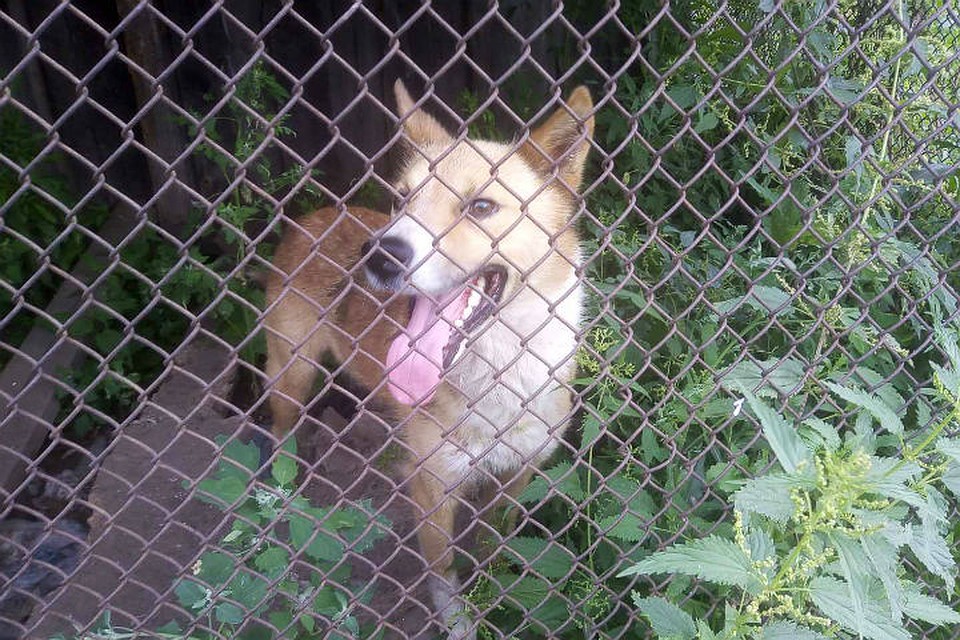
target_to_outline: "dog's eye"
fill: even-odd
[[[465,211],[469,215],[474,218],[480,219],[488,217],[497,212],[499,206],[495,201],[479,198],[469,201],[466,205]]]

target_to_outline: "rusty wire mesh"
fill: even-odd
[[[678,541],[733,533],[732,496],[746,478],[771,471],[774,461],[738,389],[756,391],[792,421],[825,416],[861,430],[863,421],[817,383],[847,381],[885,400],[920,432],[933,422],[932,365],[945,359],[934,326],[956,321],[959,17],[950,2],[759,2],[383,3],[216,2],[206,6],[147,0],[8,2],[0,4],[0,393],[0,470],[4,488],[0,541],[0,638],[165,631],[179,637],[436,637],[449,625],[464,637],[638,637],[651,631],[632,594],[667,594],[713,624],[723,618],[726,592],[684,577],[617,575],[635,561]],[[446,225],[422,222],[434,237],[421,263],[441,254],[452,264],[500,264],[512,275],[496,323],[516,296],[533,295],[534,323],[505,361],[471,360],[494,386],[472,385],[425,407],[449,439],[483,418],[486,439],[442,470],[441,502],[419,510],[416,483],[430,456],[406,430],[430,430],[391,399],[383,371],[386,348],[411,311],[408,297],[374,292],[362,270],[386,245],[359,246],[394,214],[423,219],[454,210]],[[509,474],[485,462],[529,420],[549,422],[555,451],[526,486],[504,491]],[[456,505],[450,590],[465,622],[443,618],[418,532],[448,503]],[[396,78],[450,136],[437,150],[396,107]],[[489,189],[520,213],[492,232],[470,206]],[[920,557],[908,556],[907,571],[955,609],[958,595]],[[294,435],[269,435],[278,408],[293,406]],[[921,622],[906,626],[915,637],[955,638],[958,631]],[[318,378],[294,393],[280,382],[296,366]],[[537,139],[533,133],[556,112],[574,127]],[[505,398],[531,414],[480,416]],[[593,97],[585,111],[563,101],[581,83]],[[548,260],[565,289],[537,291]],[[580,144],[589,149],[582,184],[569,170]],[[265,333],[275,349],[295,351],[269,373]],[[531,371],[504,382],[520,353]],[[517,523],[494,508],[501,493]],[[312,341],[341,349],[338,363]],[[291,299],[287,320],[269,319]],[[323,282],[296,279],[326,269]],[[325,223],[309,213],[328,206]]]

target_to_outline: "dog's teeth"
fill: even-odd
[[[470,295],[468,301],[467,307],[470,309],[476,308],[476,306],[480,303],[481,299],[481,293],[477,290],[473,290]]]
[[[463,318],[459,318],[454,321],[454,326],[457,328],[462,328],[464,324],[464,322]]]

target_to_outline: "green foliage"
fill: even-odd
[[[458,98],[458,107],[464,118],[468,128],[468,134],[471,138],[489,140],[502,140],[503,134],[496,124],[496,117],[492,111],[482,108],[479,94],[465,89]]]
[[[266,349],[256,329],[264,298],[260,287],[248,279],[240,264],[253,249],[246,233],[261,234],[275,217],[277,199],[293,199],[293,209],[311,208],[318,200],[300,164],[280,170],[273,150],[284,137],[293,135],[285,124],[288,115],[277,113],[287,98],[287,92],[262,65],[256,65],[237,82],[223,116],[206,119],[201,154],[213,163],[222,178],[221,192],[210,196],[219,203],[209,221],[197,213],[182,235],[194,237],[188,247],[150,223],[138,227],[120,244],[119,259],[87,266],[96,276],[92,302],[76,314],[57,318],[66,325],[70,336],[85,346],[85,356],[70,370],[60,372],[67,386],[60,390],[61,411],[57,419],[75,436],[121,423],[133,414],[147,390],[164,374],[172,353],[202,323],[239,350],[241,357],[257,365]],[[88,205],[73,211],[75,201],[65,183],[52,170],[55,157],[41,154],[44,138],[32,130],[18,110],[4,108],[0,110],[0,154],[18,167],[31,167],[28,177],[21,176],[6,163],[0,163],[0,201],[7,207],[0,230],[0,281],[0,316],[13,315],[4,341],[15,345],[42,316],[31,309],[44,307],[64,278],[56,274],[72,270],[88,246],[88,231],[95,231],[108,216],[105,207]],[[255,244],[258,253],[269,256],[271,243],[262,241]],[[231,255],[218,255],[217,246],[221,241],[234,248]],[[27,305],[15,307],[20,296]]]
[[[344,560],[347,552],[364,553],[389,530],[390,523],[381,516],[374,516],[369,503],[331,508],[316,507],[296,491],[295,479],[298,472],[294,442],[290,439],[271,466],[269,482],[252,484],[259,467],[259,450],[252,444],[245,445],[234,440],[226,444],[215,475],[199,483],[199,497],[237,516],[216,550],[205,551],[193,568],[193,576],[181,579],[174,588],[180,602],[197,620],[206,620],[212,638],[226,634],[233,638],[326,638],[333,629],[345,636],[369,638],[369,630],[362,629],[356,614],[356,603],[367,602],[373,594],[369,584],[351,580],[351,566]]]
[[[95,410],[73,414],[69,425],[78,435],[106,425],[108,420],[122,422],[137,408],[140,395],[163,374],[169,355],[186,339],[197,319],[209,320],[217,327],[219,336],[233,344],[240,344],[246,340],[257,315],[255,304],[261,296],[240,279],[227,279],[217,272],[215,262],[196,249],[182,250],[150,227],[145,227],[125,241],[117,262],[93,267],[107,270],[96,289],[97,305],[92,305],[68,323],[68,334],[89,347],[88,356],[63,375],[85,404]],[[71,411],[74,400],[64,392],[61,419]]]
[[[868,449],[873,486],[888,493],[864,498],[909,505],[890,519],[904,528],[900,555],[880,551],[875,536],[866,543],[874,557],[890,567],[867,592],[894,588],[890,575],[902,576],[907,556],[924,569],[916,584],[940,580],[948,589],[953,559],[939,541],[947,530],[933,514],[952,502],[941,489],[922,505],[911,486],[935,481],[922,461],[908,459],[893,472],[883,466],[933,420],[932,391],[917,381],[960,375],[942,366],[929,346],[931,327],[956,313],[957,235],[943,232],[952,220],[957,131],[949,113],[958,96],[950,73],[929,71],[955,57],[958,26],[952,18],[907,31],[902,25],[920,24],[921,7],[905,2],[867,24],[874,11],[855,2],[727,3],[722,7],[697,0],[671,3],[667,20],[661,3],[639,0],[619,4],[618,16],[631,33],[641,33],[644,62],[617,75],[616,106],[598,111],[596,141],[613,160],[612,175],[587,191],[586,270],[595,294],[584,345],[577,356],[584,407],[578,454],[545,470],[519,498],[538,523],[530,529],[578,560],[568,576],[549,579],[571,614],[552,627],[531,628],[506,600],[483,621],[499,633],[519,637],[619,637],[635,627],[635,611],[620,596],[636,577],[622,574],[624,560],[675,567],[660,600],[638,590],[639,608],[665,638],[732,635],[744,593],[756,600],[766,584],[751,573],[754,560],[777,558],[799,516],[795,496],[818,496],[818,465],[857,479],[856,447]],[[944,607],[905,585],[898,606],[903,615],[920,599],[929,610],[915,619],[932,625]],[[574,3],[564,11],[584,31],[610,10],[604,4]],[[819,536],[816,551],[833,554],[827,578],[843,581],[842,538]],[[802,620],[765,625],[761,635],[808,637],[840,629],[804,629]],[[521,577],[537,558],[509,550],[496,568]],[[671,547],[670,554],[688,553],[685,574],[676,555],[651,556],[666,541],[696,537],[698,531],[713,535]],[[947,464],[940,477],[943,488],[960,485],[960,468]],[[832,486],[822,505],[839,508],[851,497]],[[776,595],[813,603],[809,584]],[[820,581],[816,597],[828,602],[833,584]],[[941,140],[916,140],[934,127],[943,132]],[[728,563],[709,563],[712,554],[724,552]],[[609,60],[621,69],[623,52],[613,52]],[[751,554],[736,542],[741,528]],[[731,511],[751,514],[739,525]],[[757,423],[766,438],[756,447]]]
[[[96,203],[79,206],[67,183],[57,170],[58,153],[44,152],[45,137],[33,128],[21,112],[10,106],[0,106],[0,258],[0,319],[3,323],[4,343],[16,347],[36,322],[44,320],[34,309],[44,309],[63,280],[60,274],[72,270],[89,243],[79,226],[95,231],[106,218],[106,208]],[[0,353],[0,367],[10,358],[5,350]]]
[[[367,501],[354,506],[316,507],[298,492],[295,480],[299,471],[294,440],[287,441],[270,467],[270,481],[256,481],[260,466],[259,448],[220,436],[216,441],[223,451],[215,473],[197,484],[198,496],[234,517],[231,528],[216,545],[203,553],[192,567],[191,575],[179,578],[174,588],[179,603],[192,617],[187,630],[172,622],[155,631],[136,631],[113,626],[109,610],[92,630],[72,640],[116,639],[151,637],[173,640],[209,640],[226,637],[241,640],[300,640],[335,637],[378,638],[381,633],[362,625],[357,616],[358,604],[367,603],[374,593],[369,583],[353,579],[347,553],[363,554],[384,536],[392,523],[375,514]],[[193,488],[184,480],[184,489]]]
[[[312,210],[321,204],[322,197],[305,166],[286,161],[283,142],[296,134],[287,124],[289,113],[284,110],[290,94],[269,71],[263,62],[258,62],[236,82],[231,99],[226,104],[222,111],[205,117],[195,112],[194,118],[202,123],[203,142],[198,148],[202,156],[217,168],[221,179],[215,186],[210,200],[219,201],[214,210],[212,230],[219,231],[227,243],[235,247],[239,258],[250,250],[248,232],[256,235],[273,224],[278,210],[277,202],[290,200],[295,193],[291,214]],[[269,257],[270,243],[258,242],[255,250]],[[191,124],[191,138],[202,132]],[[206,97],[211,104],[219,100],[219,96],[210,95]]]
[[[652,554],[619,575],[680,573],[718,584],[736,586],[741,595],[728,601],[721,632],[724,638],[766,638],[786,623],[808,635],[870,638],[874,640],[906,640],[913,637],[905,623],[908,618],[935,625],[960,623],[960,613],[929,593],[938,579],[953,593],[957,566],[950,549],[955,548],[946,495],[960,496],[943,478],[957,462],[958,440],[944,435],[960,429],[959,359],[943,367],[935,380],[936,389],[926,389],[917,397],[937,401],[934,421],[906,430],[902,423],[877,418],[903,411],[902,401],[895,403],[847,385],[824,383],[839,406],[850,405],[821,418],[832,425],[838,438],[799,439],[800,425],[793,423],[744,390],[768,441],[794,442],[789,449],[774,450],[782,472],[760,475],[733,496],[737,514],[731,538],[711,537],[680,544]],[[665,604],[654,610],[641,607],[660,637],[674,637],[660,629],[677,628],[678,620],[694,619]],[[955,352],[956,338],[941,330],[939,338]],[[921,577],[907,568],[907,559],[927,570]],[[705,636],[686,623],[684,637]],[[784,494],[792,505],[788,514],[782,513]],[[870,423],[878,421],[881,435],[875,437]],[[709,619],[697,620],[698,628],[709,628]],[[798,463],[793,445],[805,451]]]
[[[634,637],[652,631],[661,637],[790,639],[945,637],[951,632],[930,627],[956,623],[955,558],[957,526],[947,521],[960,490],[960,443],[956,440],[960,353],[956,335],[942,334],[937,349],[929,348],[931,329],[956,314],[960,239],[951,232],[959,189],[956,60],[960,29],[953,15],[928,23],[924,7],[912,0],[893,3],[876,19],[863,3],[680,0],[672,3],[632,0],[617,4],[618,20],[635,41],[594,29],[592,56],[608,56],[617,71],[614,100],[597,113],[597,143],[612,161],[611,176],[587,189],[585,270],[595,294],[576,380],[584,406],[578,453],[541,471],[518,498],[535,523],[522,531],[468,588],[469,602],[488,613],[479,623],[479,637]],[[163,362],[163,352],[125,356],[149,317],[156,345],[176,344],[188,329],[228,304],[248,315],[248,291],[220,298],[221,275],[251,251],[247,237],[271,226],[276,204],[303,190],[309,207],[314,203],[305,170],[282,167],[286,91],[260,65],[237,82],[223,112],[200,118],[206,142],[199,148],[222,177],[206,195],[220,204],[202,228],[224,236],[238,260],[212,263],[202,254],[171,252],[147,283],[133,272],[113,286],[118,292],[82,338],[112,364],[97,364],[87,375],[105,395],[135,397],[155,378],[142,373],[135,387],[126,360]],[[321,568],[341,558],[364,514],[279,507],[278,490],[293,480],[292,466],[278,460],[271,473],[275,487],[248,492],[248,458],[205,482],[212,499],[237,510],[236,533],[181,586],[186,604],[224,630],[245,632],[239,612],[280,613],[273,626],[283,633],[355,632],[343,602],[357,602],[339,580],[290,586],[281,569],[297,551]],[[480,92],[459,99],[472,135],[495,138],[504,131]],[[525,119],[543,104],[517,73],[496,94]],[[611,9],[602,3],[565,3],[564,17],[585,34]],[[158,291],[176,301],[175,321],[159,317]],[[555,54],[576,62],[580,44],[565,38]],[[624,45],[639,46],[644,62],[625,65]],[[249,315],[236,318],[238,345],[249,332]],[[357,197],[377,200],[376,186],[363,187]],[[316,528],[321,511],[331,524]]]
[[[469,136],[476,139],[499,141],[506,141],[506,137],[515,127],[516,118],[532,124],[538,109],[542,107],[544,96],[535,90],[535,83],[528,82],[529,78],[522,74],[505,76],[495,94],[489,93],[481,89],[477,91],[463,90],[457,98],[456,106],[465,125]],[[494,95],[513,116],[506,120],[509,124],[499,121],[496,112],[490,108],[502,106],[492,99]]]

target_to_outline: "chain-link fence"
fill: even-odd
[[[960,18],[951,2],[760,1],[480,2],[224,2],[7,0],[0,4],[0,522],[0,638],[167,638],[584,638],[957,637],[956,538],[960,469],[960,353],[957,311]]]

